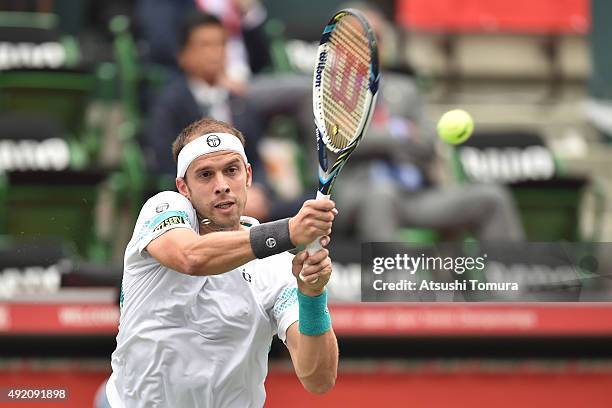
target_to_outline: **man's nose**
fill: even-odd
[[[219,175],[216,179],[215,194],[229,193],[230,189],[229,184],[223,175]]]

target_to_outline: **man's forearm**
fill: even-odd
[[[289,330],[294,331],[295,347],[295,353],[292,354],[293,361],[296,373],[303,385],[305,389],[311,392],[321,394],[327,392],[334,386],[337,375],[338,359],[338,348],[336,336],[332,329],[318,336],[310,336],[299,333],[296,323]]]
[[[201,237],[186,248],[185,253],[187,260],[188,273],[192,275],[213,275],[223,273],[234,269],[256,258],[251,249],[249,235],[249,231],[233,231],[231,232],[212,233]]]
[[[212,275],[226,272],[244,264],[256,258],[263,258],[286,251],[294,247],[291,241],[288,220],[280,220],[254,226],[250,230],[219,232],[213,232],[200,237],[185,249],[186,257],[190,259],[190,274],[197,275]],[[273,241],[273,245],[269,244]]]

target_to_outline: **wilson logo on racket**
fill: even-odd
[[[219,146],[221,142],[220,138],[216,135],[213,134],[213,135],[208,136],[206,141],[209,146],[214,148]]]
[[[326,52],[322,52],[319,57],[319,61],[317,65],[316,72],[315,86],[320,88],[322,78],[322,74],[325,67],[325,63],[327,58],[327,54]]]
[[[363,83],[368,74],[368,67],[359,61],[343,47],[339,46],[336,52],[336,57],[332,59],[331,72],[331,88],[333,97],[345,106],[348,111],[354,111],[357,106]],[[349,81],[351,80],[352,87],[349,88]]]

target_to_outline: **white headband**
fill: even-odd
[[[203,155],[220,151],[232,151],[240,154],[245,164],[249,164],[242,144],[238,137],[234,135],[226,133],[209,133],[198,137],[184,146],[180,151],[177,162],[177,177],[184,177],[188,167],[195,159]]]

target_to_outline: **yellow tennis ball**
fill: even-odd
[[[469,113],[461,109],[455,109],[445,113],[440,119],[437,125],[437,129],[439,137],[446,142],[452,144],[459,144],[465,142],[472,134],[474,126],[473,119]]]

